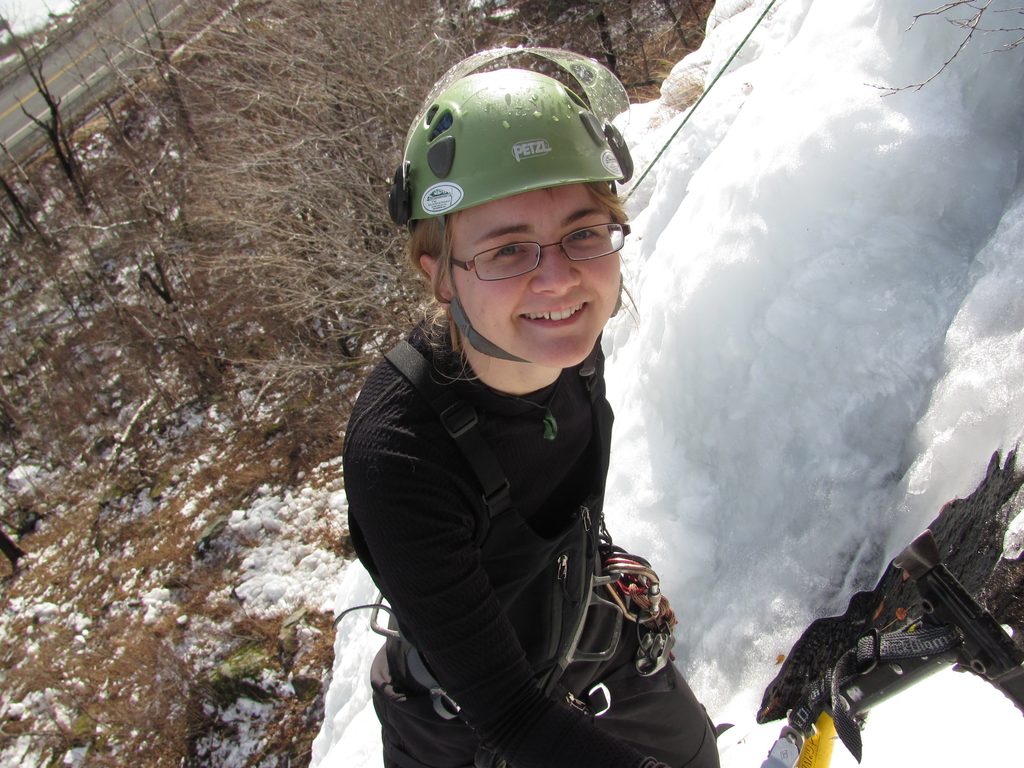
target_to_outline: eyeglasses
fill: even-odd
[[[539,266],[543,249],[552,245],[558,245],[570,261],[583,261],[595,259],[617,252],[623,247],[625,237],[630,231],[629,226],[611,223],[582,228],[571,232],[555,243],[541,244],[534,242],[514,242],[484,251],[465,261],[452,260],[452,263],[468,271],[474,271],[479,279],[486,281],[500,280],[519,276],[535,269]]]

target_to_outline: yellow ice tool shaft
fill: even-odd
[[[796,768],[826,768],[830,766],[834,742],[837,735],[833,720],[828,713],[822,712],[815,723],[815,733],[804,742]]]

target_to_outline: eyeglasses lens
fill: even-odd
[[[539,265],[542,248],[547,247],[530,241],[507,244],[478,254],[474,258],[476,275],[483,280],[499,280],[518,276],[531,271]],[[602,224],[573,231],[564,237],[559,244],[563,252],[570,260],[581,261],[599,258],[621,250],[624,242],[624,228],[618,224]]]

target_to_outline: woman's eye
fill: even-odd
[[[494,250],[494,257],[499,258],[506,258],[520,256],[524,251],[524,246],[519,243],[513,243]]]
[[[570,233],[569,238],[573,241],[579,241],[589,239],[598,235],[594,228],[586,228],[588,229],[583,229]]]

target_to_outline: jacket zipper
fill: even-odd
[[[557,586],[553,591],[551,603],[549,646],[547,652],[548,658],[554,658],[557,654],[560,646],[564,623],[563,606],[566,595],[566,581],[568,574],[569,553],[562,553],[555,559],[555,574]]]

